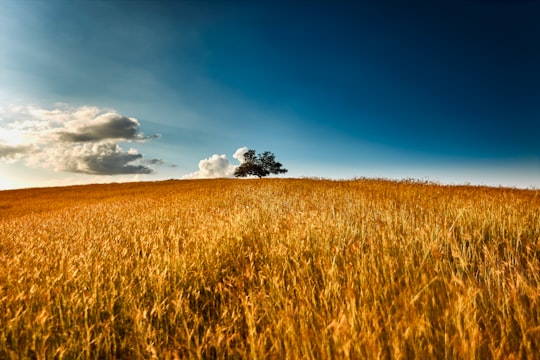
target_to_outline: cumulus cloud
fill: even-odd
[[[230,164],[225,154],[219,155],[215,154],[210,157],[199,161],[199,170],[184,176],[183,178],[188,179],[214,178],[231,177],[234,173],[235,167]]]
[[[210,157],[199,161],[198,170],[183,177],[185,179],[217,178],[232,177],[237,166],[230,163],[225,154],[217,155],[219,154],[215,154]],[[233,156],[237,160],[241,163],[245,160],[243,156],[248,150],[247,146],[237,149]]]
[[[11,146],[9,145],[4,145],[0,143],[0,159],[7,160],[7,161],[11,160],[15,160],[24,156],[24,155],[29,154],[32,150],[32,146],[20,145]]]
[[[134,149],[130,149],[126,152],[117,144],[104,143],[102,144],[84,144],[73,147],[68,152],[64,152],[62,156],[52,156],[50,163],[54,164],[55,169],[61,171],[99,175],[138,174],[150,174],[154,172],[152,168],[139,164],[133,164],[143,156]]]
[[[143,156],[135,149],[124,150],[117,142],[140,142],[160,136],[158,135],[146,136],[139,130],[140,124],[137,119],[119,114],[114,111],[105,111],[95,107],[86,107],[72,108],[61,104],[57,109],[49,110],[32,107],[17,106],[0,109],[0,160],[8,161],[23,160],[30,166],[50,168],[59,171],[99,175],[138,174],[148,174],[155,173],[151,165],[160,165],[164,162],[160,159],[143,160]]]
[[[245,162],[244,155],[249,149],[248,147],[244,147],[237,149],[233,155],[233,159],[234,158],[240,162],[240,164],[241,164]]]
[[[60,132],[59,135],[60,140],[70,142],[96,142],[109,139],[122,140],[128,140],[141,139],[142,135],[138,132],[139,122],[134,118],[128,118],[128,117],[113,113],[109,113],[98,116],[91,124],[86,124],[72,132]]]

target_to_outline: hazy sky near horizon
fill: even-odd
[[[466,183],[540,188],[540,0],[346,1],[202,1],[1,0],[0,5],[0,189],[100,182],[230,176],[244,147],[272,151],[290,172],[286,176],[419,178],[448,183]]]

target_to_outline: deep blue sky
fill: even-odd
[[[445,182],[540,187],[540,1],[464,0],[440,1],[189,1],[1,0],[0,5],[0,101],[0,173],[4,187],[14,187],[102,181],[175,178],[197,171],[199,160],[223,153],[233,165],[238,163],[231,156],[240,146],[272,151],[290,171],[289,176],[425,178]],[[118,116],[99,129],[114,129],[123,119],[137,118],[137,132],[162,135],[141,141],[144,136],[104,136],[94,143],[59,143],[60,134],[90,132],[93,118],[78,118],[72,114],[82,107],[95,107],[94,117],[111,112]],[[108,150],[95,150],[100,143],[118,144],[122,150]],[[68,114],[60,119],[38,109]],[[209,159],[210,166],[221,166]]]

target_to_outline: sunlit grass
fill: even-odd
[[[532,358],[540,352],[540,191],[475,187],[448,187],[418,183],[369,180],[342,181],[278,179],[255,180],[208,180],[86,186],[0,192],[0,358],[100,358],[277,358]]]

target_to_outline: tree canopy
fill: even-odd
[[[235,171],[234,174],[237,177],[245,177],[251,175],[261,178],[273,174],[282,174],[287,172],[288,170],[282,167],[283,165],[275,160],[275,156],[271,151],[266,151],[261,154],[256,154],[255,150],[249,149],[244,155],[244,160]]]

